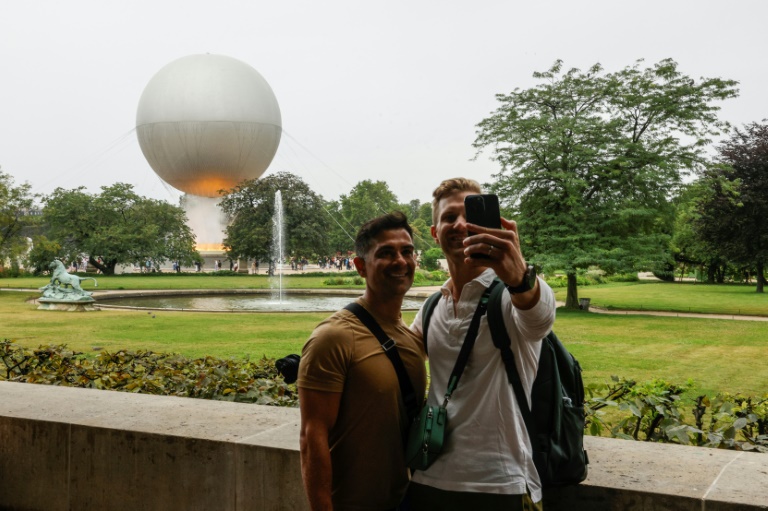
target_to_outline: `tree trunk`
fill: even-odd
[[[567,294],[565,307],[570,308],[579,309],[577,283],[576,273],[567,273]]]
[[[725,280],[726,270],[727,269],[726,264],[723,264],[718,266],[717,275],[717,283],[719,284],[723,284]]]
[[[710,263],[707,268],[707,283],[712,284],[716,283],[715,282],[716,270],[716,265],[712,263]]]
[[[114,275],[117,262],[116,260],[112,260],[104,261],[101,263],[96,259],[89,255],[89,264],[100,270],[102,274],[107,275]]]
[[[106,263],[101,263],[95,258],[91,256],[89,256],[89,264],[96,268],[103,274],[108,274],[107,271],[107,267]],[[111,273],[114,273],[114,269],[113,272]]]
[[[762,261],[757,262],[757,272],[756,276],[757,278],[757,282],[756,293],[764,293],[764,285],[766,280],[764,274],[764,265]]]

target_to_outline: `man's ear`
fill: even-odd
[[[436,228],[433,224],[430,228],[431,235],[438,246],[440,244],[436,234]]]
[[[353,263],[358,273],[361,277],[366,278],[366,274],[365,263],[364,259],[361,257],[357,256],[353,258]]]

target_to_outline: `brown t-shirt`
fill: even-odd
[[[351,511],[396,508],[404,494],[409,480],[403,453],[402,436],[408,426],[405,407],[395,370],[375,336],[349,311],[341,310],[318,325],[303,348],[297,385],[302,388],[321,391],[342,393],[338,417],[329,437],[333,476],[332,486],[334,509]],[[398,351],[412,382],[417,396],[425,395],[426,375],[423,346],[420,339],[400,320],[396,322],[386,321],[374,315],[380,326],[397,344]],[[370,311],[368,304],[360,298],[357,302]]]

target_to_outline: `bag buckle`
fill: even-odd
[[[388,338],[386,342],[381,344],[382,347],[385,353],[392,349],[396,347],[396,343],[393,338]]]

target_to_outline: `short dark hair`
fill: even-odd
[[[358,257],[364,257],[372,246],[374,240],[379,233],[386,230],[402,229],[406,230],[413,239],[413,234],[412,229],[405,214],[399,211],[394,212],[379,216],[368,221],[362,225],[357,234],[355,240],[355,252]]]

